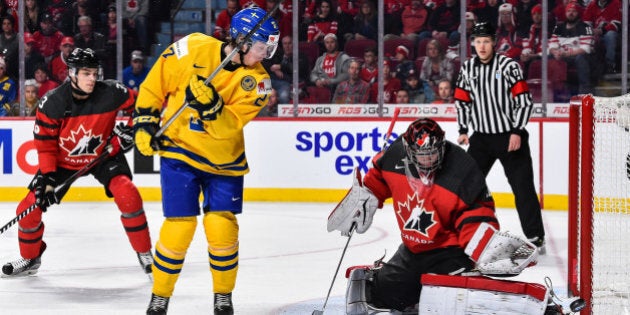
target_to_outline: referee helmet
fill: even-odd
[[[496,35],[496,31],[495,29],[490,23],[486,22],[479,22],[474,25],[472,29],[472,34],[471,34],[473,38],[480,37],[491,37],[494,39]]]

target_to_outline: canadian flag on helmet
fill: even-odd
[[[429,134],[425,132],[426,133],[423,133],[421,137],[418,137],[417,141],[416,139],[416,144],[420,147],[426,147],[430,146],[431,139]]]

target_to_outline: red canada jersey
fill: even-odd
[[[589,24],[593,28],[600,28],[607,31],[621,31],[622,9],[621,1],[617,0],[609,0],[605,6],[601,7],[599,1],[592,1],[589,3],[584,11],[583,17],[583,21]]]
[[[499,224],[495,214],[494,202],[487,188],[484,176],[474,160],[459,146],[447,141],[443,164],[435,173],[433,184],[417,191],[412,189],[407,178],[403,160],[407,157],[400,137],[390,147],[373,158],[373,166],[364,177],[364,185],[372,191],[381,203],[392,197],[394,211],[401,234],[403,244],[414,254],[453,246],[465,248],[481,222],[487,222],[499,230]]]
[[[122,84],[112,80],[97,82],[93,91],[86,100],[77,100],[72,97],[71,82],[66,82],[40,99],[36,116],[34,130],[34,142],[38,153],[39,165],[42,174],[56,171],[58,167],[75,170],[80,169],[90,162],[103,152],[115,126],[117,114],[121,110],[129,114],[133,111],[135,103],[135,94]]]

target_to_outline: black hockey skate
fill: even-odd
[[[234,315],[232,300],[231,298],[232,294],[230,293],[225,294],[219,293],[214,293],[214,315]]]
[[[142,269],[147,274],[152,274],[153,257],[150,250],[149,252],[141,253],[137,252],[137,256]]]
[[[41,257],[46,248],[46,243],[42,242],[39,256],[32,259],[28,259],[22,258],[6,263],[2,268],[2,277],[13,277],[33,275],[37,273],[39,268],[41,265]]]
[[[545,255],[546,253],[546,244],[544,238],[536,236],[527,240],[529,241],[537,247],[539,252],[539,255]]]
[[[169,299],[168,297],[163,297],[153,294],[152,294],[150,303],[147,310],[146,314],[149,315],[165,315],[167,312],[168,307]]]
[[[38,270],[41,265],[41,256],[31,259],[21,258],[11,262],[6,263],[2,268],[3,277],[7,277],[26,276],[36,274]]]

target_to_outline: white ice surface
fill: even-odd
[[[119,213],[113,202],[83,203],[66,202],[52,207],[43,215],[46,226],[44,238],[48,245],[38,274],[28,277],[0,279],[0,314],[144,314],[151,294],[151,284],[141,269],[120,224]],[[326,203],[248,203],[244,204],[244,213],[238,216],[240,225],[240,251],[239,272],[233,299],[236,314],[310,314],[315,310],[321,310],[347,238],[335,232],[326,232],[326,219],[334,204]],[[326,307],[325,314],[343,314],[346,283],[345,271],[348,266],[370,264],[386,252],[390,258],[400,243],[399,235],[391,205],[385,205],[383,211],[377,212],[373,225],[366,233],[353,235]],[[206,244],[200,221],[169,307],[169,314],[212,314],[212,285],[208,265]],[[567,250],[567,216],[565,211],[543,211],[547,238],[547,255],[541,257],[537,266],[527,269],[513,280],[543,283],[545,275],[552,279],[557,295],[566,296]],[[17,224],[0,236],[0,264],[20,257],[17,242]],[[145,203],[153,244],[157,239],[162,220],[160,203]],[[498,209],[498,216],[503,229],[522,236],[515,209]],[[0,203],[0,224],[4,225],[14,217],[16,203]]]

